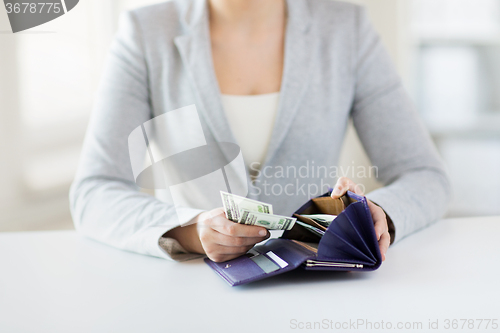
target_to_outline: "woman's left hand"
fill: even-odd
[[[385,261],[387,249],[389,248],[390,242],[390,237],[388,225],[387,217],[383,209],[375,204],[369,200],[367,200],[368,205],[374,222],[374,226],[380,249],[382,256],[382,260]],[[331,197],[335,199],[339,198],[345,194],[348,190],[355,193],[359,195],[363,195],[363,192],[360,187],[351,180],[345,177],[338,178],[338,180],[332,192]]]

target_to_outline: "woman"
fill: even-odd
[[[77,230],[88,236],[119,248],[150,255],[181,260],[205,254],[214,261],[225,261],[239,256],[270,235],[263,227],[236,224],[226,219],[220,206],[220,197],[203,195],[174,213],[173,203],[139,192],[131,169],[127,144],[130,133],[152,118],[187,105],[196,104],[207,141],[239,143],[248,168],[254,172],[249,197],[273,204],[276,213],[288,216],[308,199],[301,186],[317,182],[319,178],[273,172],[287,166],[336,166],[347,123],[350,116],[372,163],[378,168],[378,177],[386,186],[367,195],[383,259],[390,244],[438,219],[444,211],[449,197],[449,183],[431,140],[421,124],[377,35],[369,23],[363,9],[355,5],[327,0],[179,0],[137,9],[124,15],[111,52],[88,132],[78,173],[70,194],[72,211]],[[360,192],[349,178],[339,178],[332,197],[339,197],[348,190]],[[265,184],[287,189],[290,184],[297,190],[291,195],[280,195],[266,190]],[[166,132],[164,140],[173,144],[181,139],[172,130]]]

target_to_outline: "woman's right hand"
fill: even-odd
[[[236,258],[244,254],[256,244],[270,237],[269,231],[263,227],[240,224],[231,221],[226,218],[223,208],[219,208],[202,213],[196,217],[198,235],[202,248],[210,260],[217,262],[221,262]]]

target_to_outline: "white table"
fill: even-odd
[[[474,329],[444,330],[446,319],[500,319],[500,217],[444,220],[400,242],[390,249],[386,261],[378,271],[365,273],[307,272],[301,271],[293,272],[245,286],[230,287],[200,260],[183,263],[177,263],[120,251],[87,239],[73,232],[0,233],[0,332],[202,332],[268,332],[313,331],[299,328],[300,323],[328,321],[328,325],[360,320],[371,321],[374,332],[386,331],[375,327],[391,322],[394,332],[407,331],[394,329],[399,322],[405,325],[421,322],[423,329],[418,332],[426,332],[430,321],[438,320],[439,330],[429,330],[433,332],[477,331],[477,320]],[[348,332],[372,331],[361,325],[355,330],[353,325]]]

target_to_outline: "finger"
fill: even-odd
[[[230,260],[241,256],[248,252],[253,246],[235,247],[226,247],[221,245],[213,244],[206,251],[207,256],[213,261],[218,262],[222,262]]]
[[[382,235],[379,242],[379,247],[382,255],[382,259],[384,262],[386,258],[386,254],[390,244],[390,236],[388,232],[387,232],[383,234]]]
[[[218,263],[227,261],[238,257],[234,255],[221,255],[215,254],[217,255],[208,255],[209,259],[210,259],[215,262],[219,262]]]
[[[268,235],[268,230],[262,227],[249,225],[239,224],[231,221],[222,216],[219,215],[213,218],[212,218],[209,224],[212,229],[217,231],[222,234],[229,236],[236,237],[248,237],[253,238],[264,237]]]
[[[213,253],[209,253],[211,254],[207,254],[208,258],[213,261],[216,262],[223,262],[228,261],[239,257],[244,253],[240,254],[225,254]]]
[[[225,212],[223,208],[221,206],[220,208],[214,209],[210,211],[204,212],[200,215],[200,217],[199,222],[203,222],[206,220],[214,218],[217,216],[221,216],[219,215],[225,216]]]
[[[344,177],[340,177],[337,181],[337,182],[332,192],[331,197],[335,199],[337,199],[345,194],[349,188],[350,185],[352,181],[348,178]]]
[[[258,237],[235,237],[226,235],[212,229],[213,233],[211,236],[213,243],[223,246],[228,247],[235,247],[252,246],[268,238],[269,238],[270,234],[263,237],[262,236]]]
[[[372,202],[369,200],[367,200],[368,205],[374,222],[374,226],[377,237],[377,240],[380,240],[381,235],[388,231],[388,227],[387,218],[385,213],[382,208],[376,205]]]
[[[253,245],[241,246],[223,246],[225,245],[214,244],[212,249],[211,251],[218,254],[223,255],[241,255],[247,252],[252,248],[253,248]]]
[[[355,183],[350,179],[346,177],[340,177],[337,182],[332,192],[331,197],[335,199],[337,199],[344,195],[348,190],[355,193],[359,195],[363,195],[363,191],[362,191],[360,186]]]

